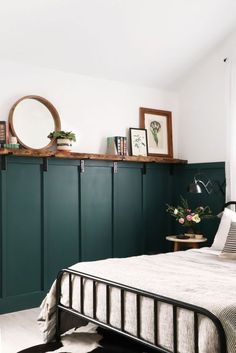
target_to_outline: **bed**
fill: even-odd
[[[92,262],[79,263],[60,272],[48,295],[43,302],[40,320],[44,325],[45,341],[56,337],[59,341],[66,315],[78,318],[77,326],[85,325],[89,321],[119,333],[143,344],[156,352],[171,353],[236,353],[236,261],[231,259],[223,259],[219,257],[220,251],[209,248],[203,248],[179,252],[155,255],[146,255],[121,259],[109,259]]]

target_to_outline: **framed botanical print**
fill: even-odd
[[[173,159],[173,153],[172,130],[172,113],[169,111],[159,110],[141,107],[140,108],[140,128],[147,129],[147,135],[148,155],[168,157]]]
[[[134,156],[146,156],[148,155],[147,142],[147,133],[146,129],[132,128],[129,129],[130,135],[130,145],[131,155]]]

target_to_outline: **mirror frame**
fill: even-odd
[[[55,144],[56,140],[55,138],[50,141],[46,146],[38,149],[29,147],[21,141],[16,132],[14,128],[13,118],[15,109],[18,104],[22,101],[28,99],[33,99],[38,101],[47,107],[51,114],[54,121],[54,131],[60,131],[61,129],[61,123],[59,114],[56,109],[53,105],[51,105],[53,104],[43,97],[35,95],[28,95],[23,97],[16,101],[10,110],[9,113],[8,119],[10,130],[13,136],[16,136],[19,144],[23,146],[24,148],[33,150],[38,151],[42,151],[48,149]],[[50,132],[49,130],[48,135]]]

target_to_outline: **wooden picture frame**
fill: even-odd
[[[134,156],[146,156],[148,155],[147,138],[147,133],[146,129],[136,128],[131,128],[129,129],[130,141],[130,147],[131,155]]]
[[[140,127],[147,130],[148,155],[164,157],[173,158],[173,151],[172,128],[172,113],[169,111],[159,110],[141,107],[140,107],[139,111],[140,117]]]

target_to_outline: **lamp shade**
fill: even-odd
[[[209,195],[213,192],[221,191],[224,196],[225,196],[225,192],[224,188],[225,184],[225,181],[221,184],[217,181],[212,182],[209,178],[206,183],[201,178],[199,178],[198,175],[205,175],[202,173],[197,173],[199,174],[195,175],[193,181],[188,185],[187,190],[188,192],[196,194],[200,194],[204,192],[205,192]],[[206,176],[203,178],[207,179]]]
[[[189,184],[188,188],[188,192],[196,194],[202,193],[202,188],[199,182],[194,177],[194,181],[193,182]]]

